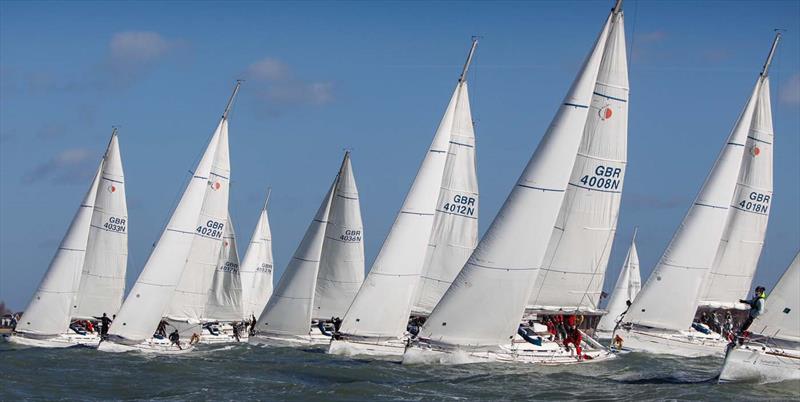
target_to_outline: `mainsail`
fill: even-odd
[[[623,12],[614,17],[599,70],[581,142],[563,202],[527,307],[529,310],[550,311],[575,311],[598,312],[600,296],[617,225],[626,164],[628,112],[628,81]]]
[[[773,132],[768,71],[769,60],[762,72],[750,129],[747,138],[736,189],[730,204],[726,226],[714,262],[702,288],[700,299],[700,306],[731,308],[737,306],[739,299],[747,296],[763,247],[773,196]],[[769,58],[770,60],[780,39],[780,33],[777,33],[771,49]]]
[[[128,252],[128,219],[124,175],[117,134],[115,128],[103,160],[103,165],[97,190],[80,281],[76,298],[71,314],[72,318],[92,319],[105,313],[110,316],[118,311],[122,303],[124,292]]]
[[[459,83],[448,151],[431,234],[425,259],[412,310],[413,314],[428,315],[444,294],[476,246],[478,239],[478,217],[479,203],[474,130],[469,100],[466,72],[477,45],[477,39],[473,39],[472,47]]]
[[[346,152],[338,176],[329,214],[321,255],[315,289],[312,318],[325,319],[344,316],[364,280],[364,262],[363,229],[358,191],[351,164],[350,153]]]
[[[16,332],[38,335],[57,335],[66,331],[69,325],[71,312],[80,282],[92,218],[96,196],[103,169],[104,162],[102,160],[86,194],[56,252],[45,275],[24,311],[23,317],[16,327]]]
[[[207,295],[207,303],[203,320],[208,321],[232,322],[241,320],[243,316],[242,297],[242,283],[240,275],[240,263],[237,248],[235,229],[229,212],[228,214],[224,230],[223,239],[218,261],[213,277],[210,290]]]
[[[498,214],[467,262],[441,300],[436,306],[421,330],[420,337],[451,345],[474,346],[494,346],[507,343],[515,334],[533,286],[563,199],[582,136],[611,22],[609,15],[596,42],[567,95],[561,104],[551,124]]]
[[[222,137],[225,139],[225,150],[227,154],[227,120],[231,105],[241,83],[237,83],[220,122],[215,131],[163,233],[154,248],[139,277],[128,295],[110,329],[109,333],[118,341],[133,342],[141,341],[151,337],[168,307],[183,272],[196,236],[221,236],[225,224],[219,221],[216,229],[208,225],[209,219],[202,218],[201,213],[207,193],[222,190],[222,178],[210,175]]]
[[[731,203],[734,195],[746,145],[759,95],[764,82],[760,76],[744,109],[736,123],[704,184],[660,260],[627,313],[624,321],[644,326],[676,331],[688,329],[695,315],[704,280],[713,264],[725,229]]]
[[[606,308],[607,312],[601,319],[597,327],[597,331],[612,332],[615,328],[617,323],[627,308],[627,301],[633,301],[641,288],[641,280],[639,266],[639,259],[635,241],[635,232],[629,250]]]
[[[768,296],[764,313],[756,318],[751,326],[750,331],[774,338],[795,342],[800,342],[800,291],[800,253],[798,253],[782,276],[773,290]]]
[[[431,235],[453,126],[461,87],[460,82],[453,93],[433,139],[401,208],[366,278],[344,318],[339,333],[382,338],[398,338],[402,336],[406,328],[416,290],[427,252],[427,245]]]
[[[267,210],[269,194],[260,214],[249,245],[240,268],[244,314],[244,318],[259,317],[272,293],[273,287],[273,265],[272,242]]]

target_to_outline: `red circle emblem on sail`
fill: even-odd
[[[216,182],[213,184],[213,188],[216,190],[218,190],[221,186],[222,185],[218,182]]]
[[[228,242],[226,241],[224,241],[223,244],[226,248],[228,246]]]
[[[116,191],[116,189],[114,185],[112,185],[109,187],[109,191],[112,193]]]
[[[611,118],[612,114],[613,114],[611,109],[607,107],[604,112],[604,118],[607,119]]]
[[[761,151],[759,150],[761,149],[756,146],[754,146],[752,152],[754,156],[758,156],[759,155]]]

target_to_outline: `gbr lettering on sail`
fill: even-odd
[[[600,164],[596,166],[590,173],[584,174],[579,179],[580,185],[577,186],[593,190],[606,190],[616,192],[620,191],[620,186],[623,175],[623,168],[619,167],[609,166]]]

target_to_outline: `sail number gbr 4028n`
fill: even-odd
[[[218,239],[222,238],[224,225],[226,224],[212,220],[207,220],[204,226],[197,226],[196,232],[203,236]]]

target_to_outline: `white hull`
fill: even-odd
[[[489,362],[500,362],[551,365],[577,364],[597,362],[616,357],[610,351],[600,348],[592,348],[584,343],[582,354],[584,358],[579,359],[574,348],[567,349],[554,342],[544,340],[542,346],[536,346],[516,337],[512,345],[499,345],[493,348],[470,350],[458,348],[451,348],[434,345],[421,341],[409,346],[403,356],[403,364],[459,364]]]
[[[753,381],[762,382],[776,382],[788,380],[800,380],[800,350],[784,350],[752,344],[732,347],[728,351],[718,381],[725,382]]]
[[[353,339],[341,339],[331,341],[328,352],[330,354],[345,356],[362,356],[381,357],[393,359],[399,361],[402,357],[406,347],[406,341],[403,339],[385,339],[355,338]]]
[[[207,328],[203,328],[199,343],[202,344],[220,344],[244,342],[248,342],[248,332],[242,329],[239,334],[239,340],[236,339],[233,334],[233,329],[231,324],[226,323],[219,326],[219,330],[217,335],[212,334]]]
[[[69,333],[61,334],[48,338],[41,338],[27,337],[16,332],[5,337],[8,342],[19,345],[31,347],[50,348],[59,348],[76,347],[80,346],[96,348],[100,340],[99,334],[92,334],[82,335],[75,333]]]
[[[114,353],[133,352],[138,352],[150,354],[156,354],[169,355],[189,353],[194,349],[194,345],[190,345],[185,341],[181,341],[181,348],[179,348],[167,339],[160,339],[152,338],[137,344],[129,345],[106,340],[100,343],[97,349],[101,351]]]
[[[282,335],[276,334],[260,333],[248,338],[247,343],[255,345],[275,346],[282,347],[294,347],[317,346],[327,345],[330,341],[330,337],[328,337],[319,333],[314,333],[303,336]]]
[[[628,329],[618,328],[616,332],[623,340],[623,349],[635,352],[643,352],[655,354],[666,354],[684,357],[723,356],[728,342],[718,334],[713,333],[707,335],[697,331],[691,330],[676,332],[659,331],[655,329]]]

